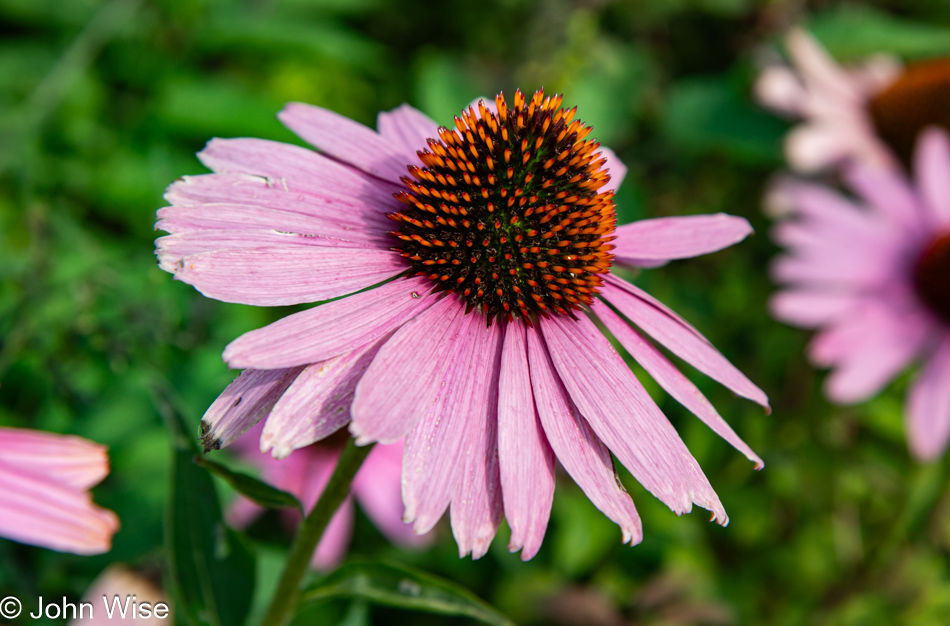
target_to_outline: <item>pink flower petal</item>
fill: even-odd
[[[255,248],[218,250],[184,257],[174,278],[196,287],[205,296],[223,301],[261,306],[279,306],[322,301],[350,294],[396,276],[407,268],[398,253],[386,250],[295,245],[297,246],[271,246]]]
[[[586,317],[575,321],[556,316],[539,322],[551,359],[560,378],[571,398],[598,436],[642,485],[678,514],[689,512],[694,503],[712,512],[714,520],[726,525],[728,518],[720,501],[699,466],[673,428],[608,341]]]
[[[94,505],[88,491],[56,482],[46,476],[35,475],[1,460],[0,461],[0,535],[19,542],[60,551],[84,555],[101,554],[111,550],[112,538],[119,528],[119,520],[113,512]]]
[[[76,436],[62,435],[35,430],[0,427],[0,461],[28,473],[43,477],[67,487],[86,489],[100,483],[109,474],[109,463],[106,447]]]
[[[409,547],[420,547],[430,544],[435,534],[416,535],[409,524],[403,522],[404,507],[401,496],[401,471],[404,446],[402,441],[390,445],[377,445],[370,453],[354,479],[352,491],[361,508],[373,522],[376,527],[391,541]]]
[[[393,182],[380,180],[309,149],[268,140],[243,138],[239,139],[212,139],[198,156],[202,163],[215,172],[221,174],[248,174],[265,177],[268,185],[285,193],[281,196],[304,202],[332,203],[340,213],[352,210],[365,213],[366,207],[376,207],[382,224],[385,212],[401,205],[392,197],[392,193],[406,189],[397,179]]]
[[[851,309],[859,305],[860,299],[852,294],[844,293],[816,291],[803,288],[782,291],[773,296],[768,305],[773,316],[780,320],[793,325],[806,328],[818,327],[827,324],[844,317]]]
[[[643,538],[641,521],[631,498],[623,488],[617,475],[610,452],[598,438],[573,404],[556,373],[539,329],[529,329],[527,333],[527,348],[531,382],[535,404],[547,438],[561,464],[596,507],[621,527],[623,543],[638,544]]]
[[[802,29],[794,29],[789,34],[786,41],[788,49],[806,84],[812,89],[818,89],[831,95],[845,100],[857,102],[861,100],[861,96],[854,87],[853,82],[845,71],[840,67],[811,35]]]
[[[377,177],[399,183],[400,177],[408,175],[406,156],[402,148],[369,128],[335,112],[315,106],[301,103],[290,103],[277,115],[281,122],[299,136],[325,153]]]
[[[757,465],[755,469],[760,469],[765,465],[762,461],[725,421],[699,389],[680,372],[660,351],[646,340],[618,315],[605,305],[593,308],[596,315],[630,354],[650,375],[654,380],[676,400],[704,422],[715,432]]]
[[[353,420],[349,428],[361,446],[373,441],[393,443],[405,436],[422,416],[429,412],[437,395],[465,320],[464,307],[454,296],[449,295],[404,324],[381,349],[357,386],[352,409]]]
[[[514,552],[520,549],[522,561],[531,559],[540,548],[550,516],[555,485],[554,468],[554,454],[546,438],[536,410],[532,390],[532,381],[529,369],[524,321],[516,320],[507,324],[499,380],[498,413],[498,451],[505,516],[511,529],[509,550]]]
[[[282,233],[295,233],[337,240],[370,244],[374,247],[389,247],[393,240],[381,229],[343,224],[337,219],[330,220],[293,211],[243,204],[215,203],[208,204],[165,207],[159,210],[156,228],[174,234],[197,230],[208,231],[238,231],[273,230]]]
[[[308,216],[327,222],[333,222],[360,230],[372,229],[377,232],[386,232],[392,228],[392,222],[385,215],[397,207],[391,194],[398,189],[388,184],[382,185],[374,179],[351,181],[352,191],[346,194],[329,182],[324,186],[314,185],[311,177],[306,175],[289,180],[285,177],[273,178],[247,174],[207,174],[195,176],[185,176],[168,187],[164,196],[165,200],[175,206],[189,206],[209,204],[224,204],[247,205]]]
[[[428,138],[438,139],[438,124],[432,120],[422,112],[407,104],[403,104],[389,112],[380,112],[377,117],[377,125],[378,133],[392,145],[401,149],[406,159],[405,164],[414,163],[418,160],[415,152],[426,149]],[[407,175],[404,171],[399,175]]]
[[[918,138],[914,157],[915,175],[922,197],[934,223],[942,227],[950,224],[950,141],[945,131],[935,127],[929,127],[922,132]]]
[[[324,439],[346,425],[351,420],[350,409],[356,385],[385,340],[384,338],[349,353],[307,366],[281,396],[268,417],[261,439],[261,452],[272,450],[274,458],[285,458],[294,450]]]
[[[817,335],[809,347],[809,356],[817,365],[835,365],[835,371],[826,379],[825,394],[834,402],[845,404],[860,402],[874,395],[904,369],[923,348],[932,328],[920,314],[898,314],[887,307],[866,304]]]
[[[869,205],[873,207],[879,215],[889,218],[892,222],[913,233],[919,232],[921,228],[920,222],[923,211],[920,200],[899,168],[876,167],[862,163],[858,163],[853,166],[845,169],[842,174],[849,187],[855,191]]]
[[[397,328],[403,323],[435,303],[435,299],[427,296],[431,288],[431,282],[423,278],[414,277],[406,279],[398,279],[382,286],[291,315],[262,328],[244,334],[226,347],[222,358],[233,368],[273,369],[319,362],[350,352],[375,341]]]
[[[946,451],[950,435],[950,336],[946,336],[923,368],[912,385],[907,396],[906,412],[907,416],[906,428],[911,451],[919,460],[930,461],[935,459]]]
[[[785,66],[771,66],[762,71],[755,83],[753,89],[755,99],[760,103],[780,113],[790,116],[801,116],[803,112],[803,103],[806,97],[806,93],[803,85],[795,73]]]
[[[606,161],[604,168],[609,171],[610,179],[607,184],[602,187],[597,191],[601,192],[612,191],[616,192],[621,185],[627,173],[628,169],[612,150],[602,145],[598,150]]]
[[[662,218],[637,221],[620,227],[616,231],[617,239],[613,242],[616,247],[614,253],[622,264],[628,259],[656,259],[661,260],[693,257],[717,251],[737,243],[753,232],[747,219],[721,214]]]
[[[486,407],[472,405],[476,391],[487,387],[491,382],[475,376],[488,373],[476,370],[476,347],[484,343],[485,335],[479,332],[481,321],[475,316],[460,314],[453,323],[454,329],[449,331],[458,338],[451,345],[452,351],[436,357],[445,364],[444,375],[440,375],[435,386],[427,385],[426,402],[420,405],[418,410],[424,412],[406,438],[402,474],[402,494],[405,505],[404,521],[412,524],[416,534],[425,534],[438,522],[451,500],[463,468],[459,460],[467,430],[466,419],[477,419],[479,410],[485,411]]]
[[[156,240],[156,252],[160,268],[171,273],[181,272],[185,258],[199,254],[219,251],[267,248],[287,248],[321,250],[336,248],[350,249],[357,248],[374,251],[382,249],[378,246],[370,244],[365,241],[354,241],[342,240],[330,237],[284,232],[273,230],[195,230],[161,237]]]
[[[287,388],[302,371],[302,367],[286,369],[262,370],[245,370],[223,391],[202,417],[202,435],[205,451],[225,447],[237,440],[267,414]]]
[[[470,358],[459,362],[467,371],[465,375],[471,382],[470,393],[459,397],[453,405],[461,409],[458,417],[462,422],[462,445],[456,462],[461,466],[460,476],[453,491],[450,513],[452,529],[461,558],[471,553],[473,560],[485,555],[503,516],[502,487],[500,481],[498,442],[498,424],[499,374],[501,363],[503,337],[500,324],[496,322],[486,329],[477,316],[473,316],[477,325],[470,340],[473,348]],[[449,380],[448,384],[461,386],[458,381]]]
[[[737,394],[768,408],[768,397],[721,354],[693,327],[640,289],[614,276],[609,276],[602,292],[605,299],[635,324],[661,344],[697,369],[725,386]]]

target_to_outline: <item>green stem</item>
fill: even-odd
[[[373,446],[356,446],[353,440],[349,439],[340,456],[333,474],[318,501],[301,524],[294,540],[286,566],[268,611],[262,623],[268,626],[282,626],[288,623],[293,615],[300,589],[300,583],[307,571],[314,551],[331,518],[349,494],[351,483],[360,467]]]

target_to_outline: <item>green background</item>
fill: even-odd
[[[123,524],[110,554],[82,559],[0,540],[0,595],[79,598],[104,565],[121,561],[160,581],[163,562],[163,512],[169,496],[172,438],[163,418],[169,397],[193,430],[201,414],[233,377],[219,359],[223,347],[237,335],[288,314],[291,309],[259,309],[210,301],[157,268],[153,254],[154,222],[163,189],[177,177],[205,171],[193,155],[212,137],[252,136],[299,142],[274,117],[285,101],[317,103],[372,126],[377,112],[408,102],[444,124],[474,97],[521,89],[559,91],[631,169],[617,196],[620,221],[722,211],[747,217],[757,235],[726,251],[644,272],[635,280],[695,324],[773,399],[771,417],[684,365],[684,369],[767,464],[762,473],[643,377],[703,467],[731,517],[727,528],[711,524],[702,510],[679,519],[628,476],[624,479],[643,518],[645,541],[635,548],[620,546],[620,532],[563,476],[545,542],[537,558],[525,564],[506,550],[508,531],[503,527],[486,558],[461,561],[445,521],[431,550],[409,553],[390,546],[361,514],[350,553],[412,565],[467,587],[520,624],[950,624],[950,495],[947,459],[923,466],[908,457],[901,415],[906,376],[866,405],[833,408],[821,395],[822,372],[814,372],[802,355],[809,335],[768,318],[768,263],[775,253],[761,209],[762,187],[782,167],[781,138],[788,125],[754,106],[748,92],[757,67],[780,56],[782,31],[804,21],[842,62],[886,50],[910,59],[950,53],[950,2],[935,0],[856,3],[730,0],[537,1],[491,0],[433,3],[404,0],[0,0],[0,424],[80,434],[110,446],[113,474],[94,491],[97,502],[118,512]],[[257,556],[256,616],[277,577],[289,540],[273,516],[253,527],[248,543]],[[458,624],[455,618],[333,601],[312,609],[322,623]],[[217,482],[224,501],[234,495]]]

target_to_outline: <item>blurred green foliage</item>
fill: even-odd
[[[438,4],[395,0],[0,0],[0,424],[80,434],[111,446],[112,474],[94,493],[98,502],[117,511],[124,525],[110,554],[84,559],[0,541],[0,595],[79,597],[107,562],[125,562],[157,580],[161,576],[164,508],[173,472],[169,435],[153,390],[171,388],[191,427],[233,376],[219,360],[227,341],[287,313],[211,302],[156,268],[152,251],[154,216],[164,187],[178,176],[204,171],[193,155],[211,136],[255,136],[297,142],[273,117],[286,100],[311,101],[372,125],[377,111],[409,102],[444,123],[474,97],[516,88],[557,90],[631,168],[618,197],[620,220],[723,211],[748,217],[759,234],[728,251],[642,273],[636,281],[689,319],[771,395],[775,414],[768,416],[694,372],[690,375],[767,464],[761,473],[661,392],[649,386],[700,462],[733,518],[727,529],[708,523],[701,511],[678,519],[627,475],[625,479],[643,518],[645,539],[638,548],[620,547],[620,534],[565,477],[559,485],[548,535],[539,556],[526,564],[506,551],[506,528],[481,561],[460,560],[447,527],[428,552],[411,553],[389,546],[366,519],[359,516],[351,555],[390,558],[462,584],[521,624],[947,624],[950,613],[950,495],[947,460],[921,467],[908,459],[901,422],[903,379],[866,405],[846,409],[831,407],[820,394],[821,377],[803,359],[808,335],[769,320],[765,303],[772,289],[765,269],[774,252],[760,208],[763,183],[781,165],[780,138],[786,126],[755,107],[748,95],[756,65],[781,53],[780,32],[804,21],[842,60],[886,50],[914,58],[950,53],[950,4],[942,1],[722,0],[468,0]],[[333,623],[458,624],[457,619],[338,601],[321,604],[308,618]],[[258,584],[251,615],[258,615],[277,578],[289,538],[277,529],[253,534]]]

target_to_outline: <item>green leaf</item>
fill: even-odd
[[[733,85],[728,74],[723,76],[685,79],[675,83],[670,93],[664,124],[666,133],[680,148],[694,153],[723,152],[735,159],[755,164],[781,162],[781,138],[788,125],[757,108]]]
[[[231,487],[258,505],[268,509],[295,508],[303,512],[302,506],[294,495],[276,488],[258,479],[246,474],[234,471],[221,464],[202,456],[195,456],[194,462],[226,481]]]
[[[172,460],[170,492],[165,522],[166,535],[165,542],[168,571],[176,609],[186,622],[196,626],[238,626],[243,624],[249,611],[255,584],[255,565],[253,556],[238,534],[224,524],[220,505],[211,476],[206,470],[192,462],[198,451],[181,415],[167,399],[160,406],[172,433]]]
[[[468,617],[487,624],[510,626],[514,623],[466,589],[451,582],[420,571],[382,562],[366,561],[355,561],[346,564],[321,580],[305,589],[301,595],[300,606],[342,598],[361,599],[374,603],[393,607],[447,615]]]
[[[886,52],[897,54],[909,58],[927,57],[947,54],[950,50],[950,30],[947,26],[913,21],[865,8],[849,8],[817,15],[808,21],[808,28],[837,59],[843,62],[859,61],[872,54]]]

